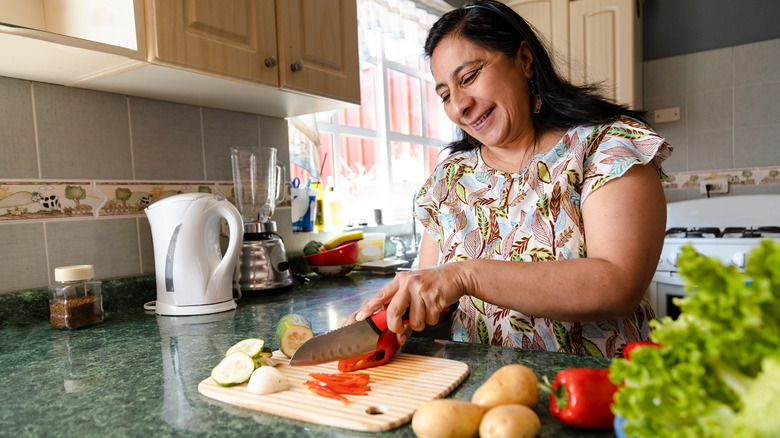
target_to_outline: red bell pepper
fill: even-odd
[[[359,373],[310,373],[309,376],[327,384],[342,385],[352,387],[359,387],[367,385],[370,378],[369,374]]]
[[[347,399],[342,395],[367,395],[371,388],[367,384],[370,378],[369,374],[357,373],[340,373],[336,374],[322,373],[311,373],[308,375],[314,379],[303,382],[305,387],[321,396],[330,398],[341,401],[346,405],[350,404]]]
[[[310,388],[326,388],[335,392],[341,395],[367,395],[370,390],[370,386],[348,386],[340,384],[328,383],[315,380],[309,380],[304,382],[304,385]]]
[[[337,400],[342,402],[345,406],[349,406],[349,401],[344,397],[338,393],[333,390],[326,387],[322,387],[309,385],[305,385],[309,390],[321,396]]]
[[[384,329],[377,342],[377,347],[375,351],[347,359],[340,360],[338,363],[338,370],[342,372],[349,372],[381,365],[386,364],[400,348],[400,346],[397,340],[396,334],[388,329]]]
[[[626,344],[623,350],[623,356],[626,360],[630,360],[630,356],[632,351],[638,347],[645,346],[660,347],[660,344],[652,341],[637,341]]]
[[[551,386],[546,376],[544,378],[545,384],[539,384],[542,390],[549,393],[551,413],[565,424],[579,428],[606,429],[613,427],[614,415],[610,409],[617,386],[610,381],[608,369],[574,368],[560,371]]]

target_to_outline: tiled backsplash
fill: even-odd
[[[729,194],[780,194],[780,182],[776,176],[780,166],[780,39],[759,42],[644,62],[644,108],[652,114],[655,109],[680,107],[680,121],[656,124],[654,128],[674,146],[674,153],[664,164],[664,169],[675,179],[667,185],[667,201],[673,201],[700,198],[698,181],[718,176],[734,176],[737,183],[730,186]]]
[[[94,264],[98,279],[155,273],[150,227],[142,211],[146,203],[179,192],[207,191],[229,197],[232,181],[229,148],[235,146],[277,147],[280,161],[288,161],[287,122],[283,119],[173,103],[0,77],[0,249],[0,293],[42,287],[50,284],[54,267],[75,264]],[[277,223],[289,222],[289,209],[281,209]]]
[[[231,145],[277,147],[279,161],[288,162],[286,120],[0,77],[0,276],[0,293],[47,286],[55,267],[73,264],[94,264],[99,279],[154,273],[151,231],[142,210],[147,203],[177,192],[209,191],[229,197],[232,178],[229,154]],[[644,62],[645,109],[650,110],[680,107],[681,121],[655,125],[676,149],[664,166],[671,179],[665,183],[667,201],[701,198],[698,181],[725,176],[732,181],[729,194],[780,194],[780,155],[777,144],[780,137],[780,40],[769,41]],[[302,247],[310,236],[291,234],[289,209],[278,209],[274,218],[288,247]]]

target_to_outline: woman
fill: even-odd
[[[671,147],[642,121],[642,114],[600,98],[592,88],[572,86],[558,75],[538,38],[520,16],[500,2],[487,0],[446,13],[430,30],[425,48],[439,96],[448,117],[462,129],[463,139],[450,145],[451,155],[441,162],[419,192],[416,215],[426,229],[420,251],[420,270],[400,273],[347,321],[360,320],[386,307],[389,327],[403,344],[411,332],[436,323],[443,308],[460,303],[453,317],[452,334],[454,340],[611,357],[618,356],[627,342],[647,338],[653,311],[643,297],[659,259],[665,230],[665,200],[660,181],[660,163],[671,153]],[[404,327],[400,317],[409,307],[409,327]]]

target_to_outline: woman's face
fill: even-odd
[[[488,146],[507,147],[520,144],[522,138],[532,133],[530,101],[529,96],[529,79],[532,75],[532,58],[527,45],[523,43],[514,59],[509,59],[499,52],[488,51],[459,36],[448,36],[442,40],[431,55],[431,68],[435,81],[437,94],[441,97],[444,109],[449,118],[473,137]]]

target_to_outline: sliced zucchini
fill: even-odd
[[[302,316],[297,314],[288,314],[281,318],[277,326],[276,334],[277,342],[279,343],[281,352],[287,357],[291,357],[302,344],[314,336],[311,324],[309,320]]]
[[[262,356],[267,357],[269,358],[273,356],[273,351],[271,347],[267,345],[264,345],[260,354]]]
[[[216,383],[222,386],[228,387],[241,384],[249,380],[255,368],[255,362],[250,356],[242,352],[236,352],[225,357],[211,372],[211,376]]]
[[[248,355],[252,358],[256,357],[262,353],[264,346],[264,341],[260,339],[254,338],[249,338],[241,341],[230,347],[226,352],[226,356],[238,352],[243,352]]]
[[[259,368],[265,366],[269,366],[274,367],[278,364],[276,360],[270,357],[266,357],[266,356],[261,355],[256,358],[254,358],[256,368]]]

